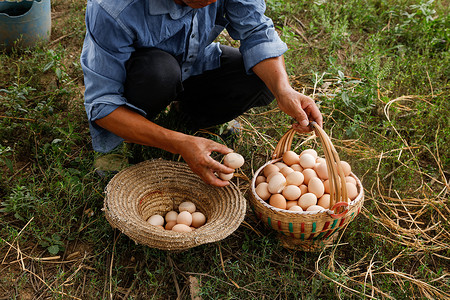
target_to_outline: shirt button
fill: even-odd
[[[193,58],[195,56],[191,55],[190,54],[189,58]]]
[[[189,69],[184,69],[184,72],[187,72],[188,70]]]
[[[194,38],[195,36],[195,34],[193,34],[192,33],[191,38]]]

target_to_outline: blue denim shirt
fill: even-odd
[[[120,106],[124,105],[137,111],[145,116],[145,112],[129,103],[123,96],[126,73],[125,63],[136,48],[147,47],[156,47],[171,54],[178,59],[182,72],[182,81],[194,75],[219,67],[221,51],[218,44],[213,42],[225,27],[233,39],[240,40],[240,48],[247,72],[251,73],[251,68],[264,59],[281,56],[287,49],[286,45],[281,41],[274,28],[272,21],[264,15],[266,6],[264,0],[220,0],[203,8],[195,9],[185,6],[178,5],[172,0],[88,0],[86,11],[86,34],[81,56],[81,64],[84,72],[85,90],[85,107],[90,127],[94,151],[109,152],[119,145],[124,139],[96,125],[93,121],[105,117]]]

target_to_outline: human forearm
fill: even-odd
[[[121,106],[105,117],[95,121],[96,124],[132,143],[155,147],[168,151],[172,153],[178,154],[180,145],[185,141],[188,136],[179,132],[172,131],[156,124],[148,120],[141,115],[131,110]]]
[[[273,94],[278,99],[282,94],[291,89],[288,76],[285,69],[284,59],[283,55],[278,57],[270,58],[262,61],[254,66],[253,70],[258,76],[266,85]]]

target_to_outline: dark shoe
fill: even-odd
[[[237,135],[241,133],[242,133],[243,127],[241,123],[238,120],[234,119],[226,123],[226,127],[223,133],[223,134],[228,135]]]

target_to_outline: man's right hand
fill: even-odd
[[[230,182],[219,179],[215,176],[214,172],[228,174],[233,172],[234,170],[215,160],[210,156],[215,151],[224,155],[234,151],[226,146],[208,139],[192,136],[187,136],[185,142],[180,147],[178,152],[184,159],[194,173],[196,174],[205,182],[212,185],[222,187],[228,185]]]

